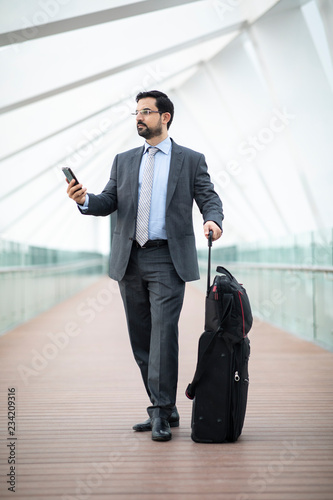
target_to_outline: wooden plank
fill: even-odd
[[[216,445],[196,444],[190,439],[191,403],[183,393],[194,373],[198,341],[204,321],[204,295],[193,286],[187,286],[180,327],[180,357],[178,407],[181,417],[181,426],[173,431],[173,439],[166,443],[153,442],[149,433],[134,433],[131,425],[146,418],[145,408],[149,404],[135,363],[131,354],[123,310],[117,287],[111,280],[104,278],[83,292],[0,338],[0,438],[0,498],[64,500],[84,499],[181,500],[205,498],[231,500],[327,500],[333,497],[333,354],[257,320],[251,332],[250,386],[248,408],[243,434],[237,443]],[[7,396],[8,386],[16,389],[16,493],[8,492],[5,480],[8,471]]]

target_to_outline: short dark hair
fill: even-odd
[[[174,112],[174,106],[172,102],[166,94],[162,92],[155,90],[150,91],[140,92],[136,97],[136,102],[142,99],[149,98],[153,98],[156,100],[156,104],[157,108],[160,113],[164,113],[166,112],[170,113],[171,117],[167,125],[168,130],[173,120]]]

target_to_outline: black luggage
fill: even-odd
[[[199,340],[198,357],[196,371],[191,384],[187,387],[186,396],[193,401],[192,411],[191,438],[196,442],[214,443],[233,442],[237,440],[242,431],[245,416],[249,381],[248,366],[250,351],[250,343],[247,335],[252,325],[252,316],[250,304],[245,288],[239,284],[229,271],[219,266],[216,271],[222,274],[216,277],[210,287],[210,270],[212,235],[210,234],[208,242],[209,250],[205,326],[205,330]]]

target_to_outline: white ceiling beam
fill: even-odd
[[[9,154],[0,157],[0,162],[5,161],[16,155],[21,153],[27,150],[68,130],[85,122],[90,119],[95,117],[115,107],[119,106],[127,101],[128,97],[128,96],[119,100],[111,103],[103,107],[94,112],[79,119],[45,136],[43,136],[37,140],[26,145],[9,153]],[[202,63],[200,60],[175,72],[167,76],[163,81],[164,83],[190,70],[197,68],[199,68]]]
[[[85,28],[144,14],[179,6],[185,4],[194,3],[200,0],[144,0],[146,1],[137,2],[117,7],[90,13],[70,18],[43,24],[39,24],[35,26],[0,34],[0,47],[9,45],[15,43],[21,43],[49,36]]]
[[[209,133],[206,126],[198,117],[193,111],[186,98],[186,95],[182,89],[178,88],[179,89],[174,89],[173,94],[181,100],[183,109],[186,109],[186,113],[190,118],[189,122],[195,124],[196,128],[200,129],[201,134],[205,139],[205,141],[214,155],[222,161],[220,148],[216,146]],[[268,236],[273,236],[272,231],[269,225],[261,216],[260,210],[248,197],[246,193],[242,188],[237,181],[236,176],[233,176],[233,184],[247,206],[248,211],[244,215],[248,217],[250,225],[251,218],[250,214],[253,213],[252,217]],[[218,177],[212,170],[210,173],[212,180],[215,185],[220,187],[220,182]],[[223,190],[224,186],[222,186],[224,199],[228,199],[228,190]],[[230,199],[228,203],[232,205],[232,201]]]
[[[70,83],[51,90],[11,104],[4,107],[0,108],[0,115],[19,108],[62,93],[102,79],[138,66],[142,65],[177,52],[197,45],[232,32],[244,30],[247,26],[247,22],[242,22],[211,32],[207,34],[167,48],[158,52],[153,53],[113,68]]]

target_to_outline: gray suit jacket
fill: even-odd
[[[187,148],[178,145],[172,140],[172,150],[166,202],[166,230],[170,254],[176,271],[182,280],[189,281],[199,279],[199,273],[192,216],[193,200],[195,200],[203,216],[204,222],[211,220],[217,223],[221,228],[223,216],[222,204],[210,180],[204,156]],[[100,195],[89,194],[89,209],[83,213],[88,215],[105,216],[117,210],[117,222],[113,235],[110,264],[110,277],[119,281],[123,278],[129,261],[135,230],[138,201],[138,179],[140,165],[144,148],[140,147],[117,155],[114,160],[109,181]]]

